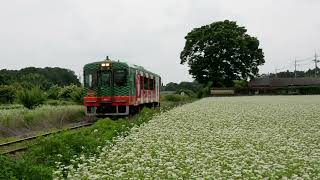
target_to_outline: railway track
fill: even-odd
[[[26,138],[19,139],[14,141],[11,141],[0,144],[0,149],[3,149],[12,146],[24,143],[28,141],[34,140],[35,139],[39,137],[43,137],[58,133],[64,131],[69,130],[73,130],[85,127],[90,126],[94,124],[93,122],[89,122],[89,123],[82,124],[70,127],[56,131],[42,134],[40,135],[31,136]],[[24,145],[23,146],[10,149],[0,152],[0,154],[4,155],[5,154],[15,154],[15,153],[24,151],[28,148],[26,147],[28,146]]]

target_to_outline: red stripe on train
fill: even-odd
[[[102,104],[108,104],[117,106],[118,105],[133,105],[136,101],[136,96],[105,96],[97,97],[87,96],[85,97],[84,98],[84,106],[99,106]]]

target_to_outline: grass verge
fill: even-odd
[[[84,113],[83,106],[76,105],[60,106],[54,106],[44,105],[33,110],[25,109],[27,108],[14,109],[0,110],[0,137],[7,137],[21,135],[25,134],[29,132],[51,128],[57,128],[61,127],[66,124],[79,121],[83,116],[84,118]]]
[[[0,110],[14,109],[18,109],[23,108],[23,105],[19,104],[1,104],[0,106]]]

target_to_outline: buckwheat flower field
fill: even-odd
[[[227,97],[207,98],[182,106],[161,114],[139,128],[133,128],[128,136],[116,138],[115,144],[102,148],[101,153],[89,158],[80,157],[73,160],[82,162],[78,167],[60,165],[54,173],[55,179],[60,179],[65,171],[69,179],[113,179],[126,178],[138,179],[142,178],[177,179],[190,179],[203,178],[216,179],[235,178],[246,179],[250,178],[257,179],[265,178],[276,179],[287,178],[320,179],[320,96],[252,96],[250,97]]]

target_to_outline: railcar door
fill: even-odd
[[[160,78],[159,77],[155,77],[155,102],[160,102],[160,91],[159,93],[160,87]]]
[[[136,75],[135,77],[136,81],[135,79],[136,91],[136,101],[135,103],[136,105],[140,103],[141,91],[140,80],[140,76],[138,71],[136,70],[135,76]]]

